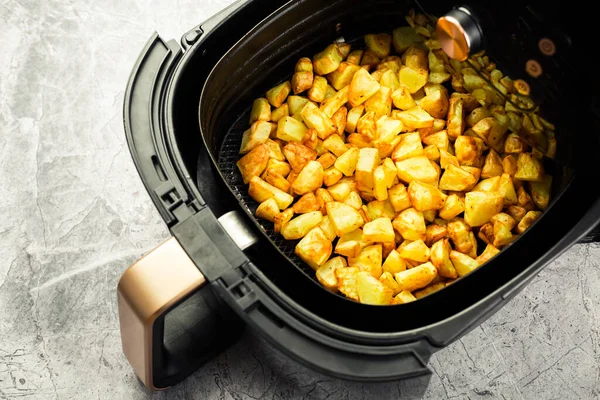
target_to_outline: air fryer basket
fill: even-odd
[[[255,264],[275,286],[265,285],[276,294],[288,296],[303,308],[299,313],[311,312],[310,323],[318,319],[352,329],[374,332],[397,332],[423,327],[460,313],[538,263],[555,257],[565,247],[553,248],[579,220],[595,196],[583,200],[579,194],[580,186],[572,187],[576,170],[587,170],[590,159],[583,156],[590,150],[570,137],[572,126],[563,120],[575,109],[572,103],[545,102],[542,114],[557,125],[558,154],[550,172],[554,175],[552,205],[546,213],[531,229],[493,260],[473,273],[441,291],[413,303],[399,306],[383,307],[365,306],[326,291],[316,282],[313,271],[293,254],[293,245],[272,232],[270,224],[264,224],[253,217],[257,204],[248,196],[235,165],[242,133],[247,128],[248,112],[253,99],[262,95],[266,90],[289,77],[295,63],[302,56],[311,56],[340,36],[349,42],[358,41],[366,32],[389,31],[398,26],[406,24],[404,17],[415,4],[409,1],[387,0],[356,1],[350,0],[327,1],[321,0],[306,0],[286,4],[242,37],[216,64],[202,89],[198,114],[204,149],[199,156],[211,159],[216,180],[224,183],[237,207],[245,212],[264,237],[249,253]],[[202,160],[199,165],[203,165],[196,177],[201,180],[206,173],[206,161]],[[185,139],[178,136],[179,149],[186,148]],[[565,85],[565,98],[572,94]],[[440,301],[446,306],[439,310]],[[354,313],[358,318],[347,318]]]

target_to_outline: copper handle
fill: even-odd
[[[122,276],[118,284],[118,306],[123,352],[140,380],[150,389],[165,389],[155,387],[152,367],[153,363],[153,327],[158,318],[206,283],[205,278],[180,245],[175,238],[170,238],[127,269]]]

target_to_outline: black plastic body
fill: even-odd
[[[583,105],[564,102],[553,105],[563,111],[564,117],[558,116],[559,166],[555,172],[554,201],[545,215],[522,237],[485,266],[443,290],[413,303],[398,306],[378,307],[359,304],[328,292],[288,262],[248,216],[249,226],[260,239],[256,245],[242,253],[217,221],[218,217],[231,210],[246,211],[226,185],[216,165],[223,133],[243,112],[253,98],[286,77],[300,54],[309,56],[340,35],[336,28],[337,22],[342,22],[342,36],[359,36],[372,29],[387,29],[399,23],[412,3],[399,1],[335,1],[315,0],[293,1],[254,0],[235,3],[229,10],[186,34],[182,41],[186,49],[183,55],[172,41],[167,44],[154,37],[145,51],[146,56],[163,47],[177,55],[171,58],[155,57],[157,79],[145,79],[141,97],[147,103],[138,106],[151,111],[126,114],[126,121],[131,127],[128,142],[138,170],[152,198],[174,235],[214,288],[215,294],[253,328],[264,334],[273,345],[302,363],[331,375],[358,380],[390,380],[428,373],[426,365],[431,354],[462,336],[493,314],[518,292],[548,263],[590,232],[600,217],[599,189],[595,183],[600,177],[595,161],[599,138],[597,118],[589,107],[594,102],[584,97]],[[560,89],[565,99],[582,97],[577,85],[566,85]],[[565,119],[574,113],[578,115],[577,124],[569,124]],[[126,107],[136,99],[126,97]],[[577,140],[573,140],[573,129],[578,129]]]

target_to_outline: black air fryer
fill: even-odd
[[[173,237],[124,272],[118,287],[120,325],[124,352],[139,378],[151,389],[164,389],[176,383],[238,338],[244,326],[249,325],[282,352],[310,368],[336,377],[367,381],[381,381],[408,378],[430,373],[427,364],[432,353],[450,344],[491,316],[521,290],[542,268],[578,241],[595,239],[593,229],[600,217],[600,170],[598,163],[599,125],[596,81],[585,77],[592,65],[584,62],[576,27],[584,17],[563,6],[510,0],[487,5],[427,1],[385,0],[240,0],[184,35],[180,43],[152,36],[133,69],[125,94],[124,125],[131,154],[146,188]],[[252,216],[257,204],[250,198],[235,165],[253,99],[288,77],[299,57],[312,56],[341,36],[349,43],[359,42],[365,33],[390,31],[405,24],[410,8],[451,21],[447,39],[469,53],[483,49],[505,74],[525,83],[545,116],[555,124],[558,147],[553,168],[552,204],[527,232],[482,267],[438,292],[411,303],[391,306],[367,306],[326,290],[315,279],[313,270],[293,255],[293,247]]]

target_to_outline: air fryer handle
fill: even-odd
[[[118,286],[118,308],[123,351],[139,379],[151,390],[167,388],[179,382],[237,339],[243,330],[241,322],[230,309],[218,301],[204,277],[175,239],[171,238],[129,268],[120,279]]]

